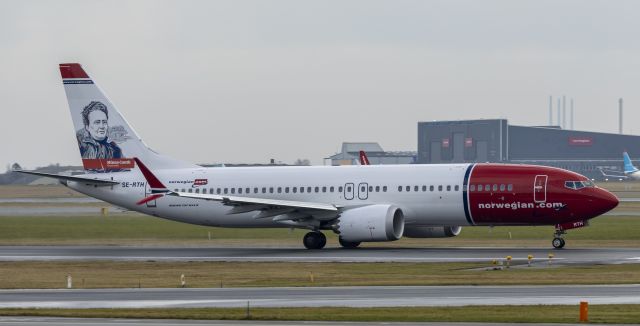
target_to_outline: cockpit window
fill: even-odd
[[[576,190],[589,187],[595,187],[595,185],[592,181],[586,180],[588,181],[566,181],[565,183],[565,187],[571,189]]]

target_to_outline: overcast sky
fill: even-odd
[[[397,1],[299,1],[240,1],[0,1],[0,165],[18,162],[28,168],[55,163],[80,165],[80,157],[58,69],[59,62],[81,62],[142,137],[156,151],[194,162],[267,162],[270,157],[288,163],[304,157],[316,164],[337,151],[343,141],[376,141],[387,150],[417,150],[417,121],[487,118],[507,118],[512,125],[542,125],[548,123],[549,95],[575,98],[575,130],[617,132],[617,98],[625,98],[625,133],[640,134],[638,107],[640,103],[640,1],[512,1]]]

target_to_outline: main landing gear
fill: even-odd
[[[303,241],[304,246],[308,249],[322,249],[326,244],[326,239],[325,235],[321,232],[317,231],[311,231],[313,232],[309,232],[304,236]]]
[[[339,242],[342,247],[346,249],[353,249],[357,247],[362,243],[360,242],[351,242],[343,240],[342,237],[339,237]]]
[[[554,239],[552,240],[552,244],[555,249],[562,249],[565,245],[565,241],[562,237],[565,233],[566,235],[566,231],[562,229],[556,228],[554,235]]]

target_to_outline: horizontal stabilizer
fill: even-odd
[[[106,180],[98,179],[83,177],[73,176],[54,174],[40,172],[30,171],[16,170],[12,172],[15,172],[45,177],[53,178],[58,180],[67,182],[68,181],[78,182],[83,183],[88,185],[103,186],[111,186],[119,184],[121,182],[110,180]]]

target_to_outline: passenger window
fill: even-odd
[[[332,194],[334,191],[334,186],[331,186],[329,189],[329,190]]]
[[[369,192],[373,192],[373,186],[369,186]]]
[[[417,192],[419,191],[419,186],[415,185],[417,186],[414,186],[414,191]]]
[[[272,187],[269,188],[269,193],[274,193],[274,188]]]
[[[512,184],[508,184],[507,189],[508,191],[512,191],[513,189],[513,185]]]
[[[487,191],[490,191],[491,189],[490,185],[486,184],[484,188],[486,192]]]
[[[365,186],[361,186],[360,192],[363,193],[366,191],[366,187]]]
[[[376,186],[375,188],[375,192],[379,192],[380,190],[380,186]]]
[[[475,185],[470,185],[470,191],[473,191],[471,192],[475,191]]]
[[[350,193],[352,190],[351,186],[347,186],[346,190],[348,190],[346,191]]]
[[[190,187],[188,190],[188,193],[192,193],[192,189]]]
[[[406,190],[408,193],[411,189],[411,187],[410,186],[406,186]]]
[[[289,193],[289,189],[290,191],[289,187],[285,187],[285,193]]]
[[[186,192],[186,191],[183,187],[182,192]]]
[[[238,193],[241,194],[242,194],[243,189],[242,188],[238,188]]]
[[[402,186],[398,186],[398,191],[401,192],[402,192]]]
[[[300,193],[304,193],[305,191],[305,187],[300,187]]]
[[[387,186],[383,186],[383,192],[387,192]]]
[[[443,186],[441,185],[438,186],[438,191],[442,191],[443,190]]]
[[[422,188],[422,190],[424,193],[427,189],[426,185],[423,185]]]
[[[493,186],[493,190],[495,193],[498,189],[497,184],[494,184]]]
[[[325,186],[322,187],[322,192],[325,193],[326,193],[327,187]]]
[[[258,193],[258,189],[256,186],[254,189],[254,193]]]
[[[221,188],[217,188],[216,191],[217,194],[220,194],[221,192]]]
[[[434,190],[434,186],[432,185],[430,185],[429,189],[432,193]]]
[[[247,187],[245,191],[246,194],[249,194],[250,192],[250,188]]]
[[[262,193],[266,193],[266,187],[263,187],[262,189]]]
[[[293,187],[292,189],[293,193],[297,193],[297,187]]]
[[[500,184],[500,191],[505,191],[505,185],[504,184]]]
[[[224,188],[224,194],[228,194],[228,188]]]
[[[455,185],[454,189],[456,192],[459,191],[459,185]]]
[[[195,193],[200,193],[200,189],[198,188],[196,188],[195,191]]]
[[[307,187],[307,192],[310,193],[312,192],[312,187]]]
[[[235,188],[231,188],[230,191],[231,189],[231,194],[235,194]]]
[[[338,191],[340,193],[344,192],[343,191],[343,187],[341,186],[339,186]]]
[[[277,193],[282,193],[282,187],[277,187]]]
[[[318,193],[319,191],[319,187],[315,187],[315,192]]]
[[[449,185],[447,185],[446,188],[447,191],[451,191],[451,186]]]
[[[179,192],[179,190],[178,189],[174,189],[174,192]]]

